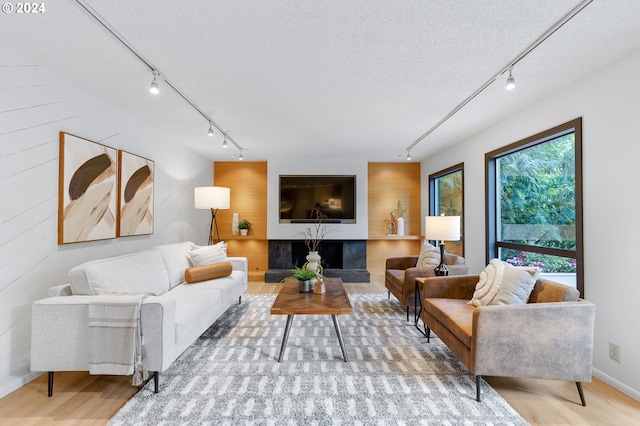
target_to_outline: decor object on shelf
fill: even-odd
[[[69,134],[60,131],[59,137],[58,238],[58,244],[63,244],[116,238],[116,224],[117,200],[116,187],[117,153],[116,149]]]
[[[118,154],[119,170],[118,195],[117,237],[154,234],[154,162],[150,160],[119,149]]]
[[[240,231],[240,235],[245,236],[248,234],[248,231],[252,225],[250,221],[246,219],[245,219],[238,221],[238,228]]]
[[[219,243],[221,241],[217,222],[216,221],[216,214],[218,209],[230,209],[230,189],[225,187],[210,186],[206,187],[197,187],[194,189],[195,207],[197,209],[211,209],[212,217],[210,228],[208,242],[210,246],[213,242],[213,229],[215,223],[215,228],[217,240]]]
[[[444,262],[446,245],[443,240],[456,241],[460,239],[460,216],[425,216],[425,239],[430,240],[440,240],[440,263],[434,270],[437,276],[447,276],[450,272]]]
[[[388,212],[388,216],[385,220],[389,236],[394,235],[394,228],[396,231],[396,235],[400,236],[404,236],[404,219],[403,217],[407,210],[403,205],[401,199],[398,199],[397,202],[396,207]]]
[[[239,233],[239,227],[238,229],[239,220],[238,213],[233,213],[232,220],[232,234],[233,236],[237,236]]]

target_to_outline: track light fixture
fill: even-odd
[[[242,154],[242,150],[241,148],[240,153],[238,159],[240,161],[244,160],[243,153]]]
[[[515,79],[512,74],[513,69],[519,62],[561,28],[594,1],[592,0],[583,0],[534,41],[514,58],[511,60],[494,75],[469,96],[411,144],[407,148],[407,159],[410,158],[409,150],[415,146],[431,134],[460,110],[479,95],[507,71],[509,71],[509,75],[506,81],[506,89],[511,90],[515,88]]]
[[[149,70],[153,72],[153,79],[149,88],[150,92],[154,94],[159,94],[159,81],[161,78],[163,85],[163,91],[166,86],[180,97],[209,123],[209,127],[208,136],[214,136],[213,128],[217,129],[220,133],[225,134],[225,144],[227,140],[242,152],[242,148],[233,138],[226,135],[220,126],[191,99],[175,85],[154,65],[148,60],[132,45],[108,22],[101,16],[84,0],[73,0],[100,25],[106,30],[131,53],[141,61]]]
[[[516,86],[515,79],[512,74],[513,68],[513,66],[509,68],[509,75],[506,81],[506,85],[505,86],[506,90],[511,90],[515,88]]]
[[[224,140],[222,144],[223,149],[224,148],[228,148],[228,145],[226,133],[224,136]]]
[[[149,89],[152,94],[159,94],[159,88],[157,80],[157,78],[159,75],[159,73],[155,70],[153,70],[153,79],[150,85],[150,89]]]
[[[409,148],[407,151],[406,160],[409,161],[412,159]]]

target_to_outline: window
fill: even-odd
[[[429,215],[460,216],[460,234],[461,236],[459,241],[446,241],[446,251],[464,257],[464,205],[463,182],[463,174],[464,164],[462,163],[436,173],[429,176]]]
[[[488,237],[487,262],[496,257],[518,266],[539,266],[544,273],[564,274],[551,279],[575,286],[583,295],[582,183],[581,150],[581,119],[577,119],[497,150],[486,154],[487,233]]]

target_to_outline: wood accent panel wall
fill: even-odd
[[[422,243],[421,232],[421,180],[420,163],[414,162],[406,163],[368,163],[368,230],[369,238],[367,242],[367,269],[376,280],[384,276],[385,260],[390,257],[398,257],[418,254]],[[405,216],[405,238],[399,237],[386,237],[387,230],[385,220],[389,211],[395,208],[398,199],[402,200],[403,206],[407,208]]]
[[[213,181],[215,186],[230,187],[230,210],[218,210],[217,218],[221,239],[228,242],[228,256],[243,256],[248,258],[249,281],[263,281],[265,273],[268,267],[267,216],[267,162],[234,162],[214,162],[214,172]],[[248,219],[252,224],[247,237],[233,236],[231,229],[233,212],[238,212],[239,220]]]
[[[421,235],[421,220],[420,163],[413,162],[405,163],[368,163],[368,214],[369,218],[368,229],[369,238],[387,235],[387,229],[384,220],[388,216],[388,212],[396,207],[397,200],[401,199],[407,210],[405,217],[405,235]]]

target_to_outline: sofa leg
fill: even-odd
[[[238,304],[241,304],[241,297],[243,296],[239,296],[239,300]]]
[[[481,376],[482,375],[476,375],[476,398],[477,402],[479,402],[481,401],[480,394]]]
[[[388,290],[388,300],[390,300],[390,290]]]
[[[409,308],[407,305],[406,310],[407,321],[409,321]]]
[[[51,372],[48,372],[48,397],[52,397],[53,389],[54,372],[53,371],[49,371]]]
[[[586,402],[583,391],[581,382],[576,382],[577,387],[581,401],[582,406],[586,406]]]
[[[159,391],[159,372],[155,371],[153,376],[154,380],[154,393],[158,393]]]

